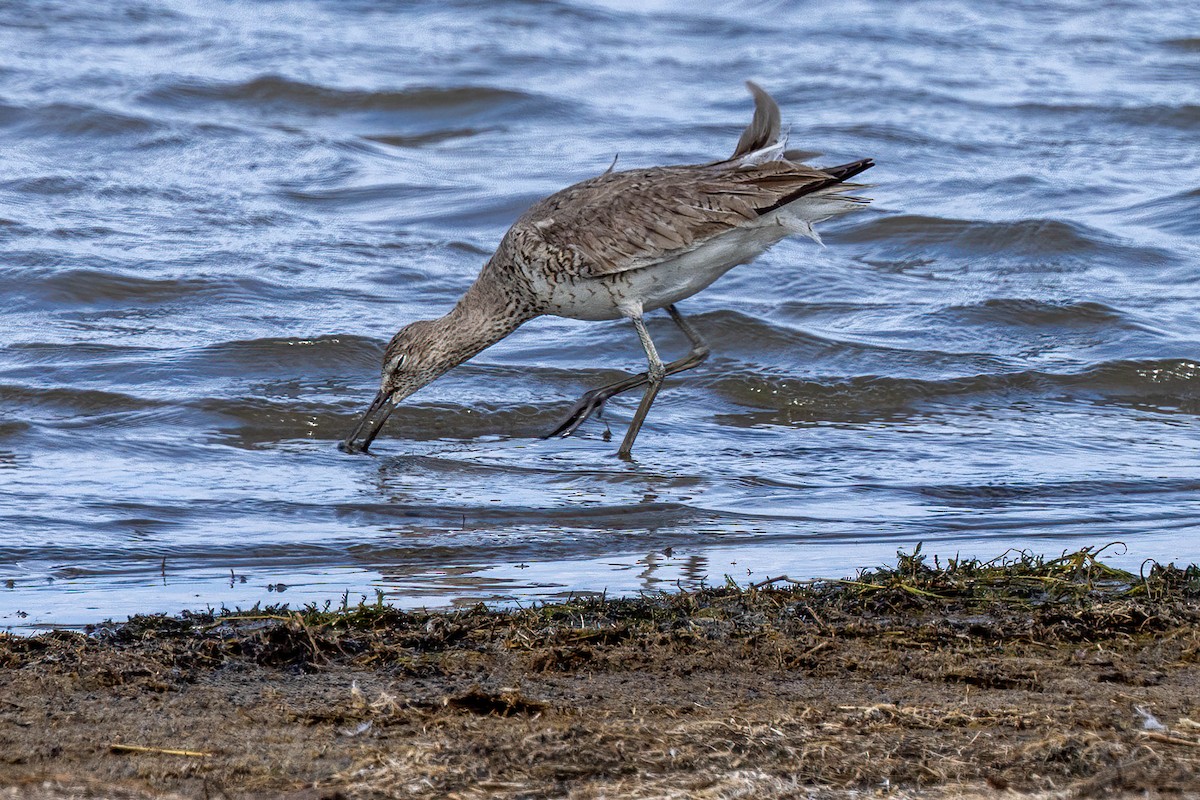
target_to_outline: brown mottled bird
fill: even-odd
[[[849,179],[874,165],[869,158],[821,170],[787,159],[778,105],[762,88],[747,82],[757,107],[731,158],[704,164],[658,167],[606,173],[571,186],[535,204],[512,225],[474,283],[449,313],[439,319],[415,322],[398,331],[385,350],[380,391],[341,447],[348,452],[365,452],[398,402],[504,337],[525,322],[544,314],[583,320],[631,319],[648,359],[648,370],[586,393],[551,435],[569,436],[613,395],[645,385],[645,393],[617,453],[627,458],[665,376],[695,367],[710,352],[693,327],[679,313],[674,304],[704,289],[733,267],[751,261],[785,236],[800,233],[819,241],[812,225],[865,204],[866,200],[846,194]],[[664,307],[692,345],[688,355],[664,365],[644,325],[643,314]]]

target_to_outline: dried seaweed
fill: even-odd
[[[0,698],[0,752],[0,779],[42,780],[69,771],[124,780],[137,776],[195,797],[210,791],[274,795],[303,788],[314,797],[700,797],[992,796],[1000,789],[1053,797],[1200,793],[1200,647],[1200,570],[1150,564],[1135,575],[1103,563],[1104,547],[1047,558],[1017,551],[989,561],[928,559],[918,550],[844,580],[795,581],[783,576],[751,584],[621,598],[588,596],[526,608],[471,608],[447,612],[401,612],[381,601],[292,609],[282,606],[133,619],[80,633],[59,632],[27,638],[0,635]],[[114,758],[87,719],[103,720],[103,741],[137,741],[172,750],[211,753],[206,759]],[[157,707],[162,718],[141,715],[153,698]]]

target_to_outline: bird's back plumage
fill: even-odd
[[[756,112],[730,159],[705,164],[659,167],[606,173],[568,187],[533,205],[512,227],[509,237],[535,239],[555,254],[554,263],[571,263],[579,278],[596,278],[641,269],[677,258],[738,229],[773,223],[786,225],[786,221],[773,213],[813,193],[835,194],[833,208],[843,201],[847,211],[864,201],[842,194],[851,187],[843,181],[873,165],[869,158],[826,170],[783,159],[778,107],[765,91],[750,83],[756,102]]]

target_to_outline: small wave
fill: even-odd
[[[978,304],[953,306],[943,309],[932,316],[943,322],[951,321],[976,325],[990,325],[1068,328],[1081,327],[1085,328],[1102,327],[1109,331],[1115,328],[1145,328],[1130,321],[1124,313],[1117,309],[1101,303],[1088,301],[1064,302],[1045,301],[1029,298],[1000,298],[990,299]]]
[[[878,413],[906,409],[920,402],[955,396],[1015,389],[1037,392],[1043,390],[1046,385],[1037,373],[1018,373],[1014,375],[982,375],[942,380],[927,380],[874,376],[861,376],[835,381],[826,381],[780,378],[766,378],[754,375],[724,377],[713,382],[712,387],[729,400],[747,406],[799,413],[814,419],[849,420],[875,417]]]
[[[427,201],[411,205],[408,209],[397,209],[403,224],[428,226],[441,230],[486,230],[493,236],[504,230],[522,213],[547,194],[541,190],[529,190],[521,192],[496,192],[492,189],[474,192],[468,203],[461,192],[429,193]]]
[[[712,515],[679,503],[648,503],[539,508],[522,505],[471,505],[469,499],[464,499],[467,504],[444,507],[430,506],[407,506],[395,504],[344,504],[338,507],[340,515],[367,515],[388,518],[418,519],[438,521],[457,527],[463,524],[464,509],[468,509],[471,526],[478,527],[483,523],[503,524],[507,523],[552,525],[557,529],[578,525],[594,529],[621,530],[651,527],[668,521],[678,524],[699,521]]]
[[[12,12],[3,19],[3,26],[35,30],[55,30],[59,36],[80,36],[80,31],[87,31],[90,37],[95,37],[109,25],[125,25],[135,29],[146,23],[171,23],[182,26],[193,23],[193,19],[180,12],[163,8],[161,4],[145,3],[132,3],[113,6],[96,6],[85,4],[48,2],[38,5],[36,14],[27,13],[28,8],[14,5],[0,6],[6,12],[11,8]],[[59,56],[58,51],[53,51],[53,56]],[[124,34],[128,38],[129,33],[127,28]]]
[[[955,504],[974,505],[996,500],[1041,501],[1075,497],[1086,498],[1109,495],[1155,495],[1181,492],[1194,493],[1200,489],[1200,482],[1193,479],[1165,479],[1157,477],[1152,480],[1088,480],[1024,484],[950,485],[913,487],[912,491],[920,495],[950,501]]]
[[[238,376],[285,373],[291,375],[309,374],[314,371],[352,372],[366,368],[378,369],[384,342],[372,338],[349,334],[329,334],[309,338],[295,337],[267,338],[227,341],[187,351],[180,358],[200,374],[226,374]]]
[[[290,301],[327,295],[329,290],[323,287],[297,287],[245,276],[183,277],[148,278],[128,274],[115,267],[111,269],[73,269],[56,271],[52,268],[44,268],[11,275],[0,274],[0,290],[30,297],[48,305],[65,305],[100,306],[126,304],[140,307],[192,302],[201,297],[238,301],[264,302],[270,300]],[[93,257],[93,263],[101,260]]]
[[[54,364],[58,365],[85,362],[92,364],[102,363],[107,364],[134,359],[140,359],[159,351],[153,348],[118,345],[90,342],[51,343],[47,342],[22,342],[10,345],[2,350],[6,357],[14,357],[22,364]]]
[[[68,241],[82,241],[106,238],[121,233],[115,229],[104,226],[83,224],[71,228],[57,227],[46,230],[46,234],[51,238]]]
[[[1153,126],[1160,126],[1190,130],[1200,121],[1200,105],[1187,103],[1176,105],[1161,103],[1142,105],[1113,105],[1097,103],[1049,103],[1045,102],[999,103],[968,101],[982,109],[988,109],[1000,113],[1016,114],[1038,119],[1043,119],[1059,117],[1074,120],[1086,116],[1095,118],[1095,124],[1118,124],[1140,129]]]
[[[11,404],[26,414],[33,409],[60,411],[73,415],[101,415],[143,411],[161,407],[163,403],[120,393],[90,389],[63,387],[39,388],[25,386],[0,384],[0,404]]]
[[[162,123],[142,116],[86,104],[70,103],[51,103],[46,105],[27,107],[5,106],[0,116],[0,125],[21,125],[24,133],[35,135],[81,137],[106,137],[148,133],[158,131],[164,127]]]
[[[1172,406],[1178,404],[1182,409],[1196,411],[1200,397],[1200,362],[1187,359],[1158,359],[1154,360],[1124,360],[1102,363],[1076,375],[1066,375],[1059,378],[1065,385],[1078,389],[1092,390],[1110,396],[1144,401],[1151,404]]]
[[[23,235],[32,232],[34,229],[30,226],[16,220],[0,217],[0,234],[4,234],[10,237],[17,235]]]
[[[929,127],[920,124],[912,125],[884,122],[864,122],[853,124],[815,124],[806,128],[809,135],[834,136],[846,137],[865,146],[869,144],[884,144],[890,146],[897,144],[920,145],[945,151],[956,151],[962,153],[973,153],[982,149],[979,144],[966,140],[936,136]],[[913,103],[919,106],[929,102],[931,97],[922,93],[914,96]],[[802,160],[808,160],[820,154],[814,154]]]
[[[24,421],[14,420],[0,420],[0,439],[8,438],[29,430],[32,426],[28,423]],[[16,469],[18,465],[15,454],[4,450],[0,450],[0,469]]]
[[[342,439],[353,426],[371,398],[375,386],[364,386],[360,403],[351,405],[256,397],[208,399],[191,403],[192,408],[221,417],[214,426],[223,443],[250,449],[274,446],[286,441],[309,439],[333,442]],[[519,404],[502,406],[443,404],[429,405],[409,402],[400,406],[389,418],[388,430],[403,432],[404,439],[410,441],[471,440],[490,435],[539,436],[560,421],[561,407],[557,405],[542,407]]]
[[[873,366],[886,365],[893,368],[903,365],[924,369],[934,368],[996,370],[1003,362],[999,358],[979,352],[957,352],[932,346],[927,341],[909,348],[892,342],[882,343],[856,340],[843,334],[838,339],[734,311],[722,310],[696,315],[696,320],[720,357],[740,357],[754,363],[769,361],[771,354],[785,355],[787,364],[802,361],[812,365],[827,363],[843,368],[869,369]]]
[[[1184,38],[1178,38],[1165,40],[1161,43],[1168,47],[1189,52],[1200,52],[1200,37],[1188,37]]]
[[[392,204],[404,199],[428,198],[434,195],[451,191],[451,187],[439,187],[422,184],[384,183],[365,186],[349,186],[320,189],[286,189],[281,193],[289,199],[307,203],[325,203],[341,206],[349,206],[382,203]]]
[[[913,244],[951,244],[964,249],[979,250],[997,250],[1014,248],[1042,253],[1075,253],[1081,250],[1092,252],[1104,235],[1089,231],[1080,224],[1049,220],[1023,220],[1010,223],[908,215],[897,215],[875,219],[843,234],[842,239],[853,242],[904,241]]]
[[[346,359],[346,350],[330,347],[324,355],[297,360],[277,347],[254,350],[260,364],[246,367],[246,353],[239,353],[239,360],[218,365],[211,363],[188,372],[259,378],[263,373],[274,371],[280,377],[254,380],[252,395],[210,397],[186,402],[189,407],[211,417],[204,425],[218,433],[224,443],[247,448],[270,447],[290,440],[311,439],[334,442],[341,439],[353,426],[376,391],[381,343],[363,338],[358,349],[358,364]],[[465,390],[462,394],[443,384],[441,394],[433,399],[414,398],[401,404],[390,417],[388,427],[410,441],[473,440],[486,436],[538,437],[561,422],[567,398],[547,400],[537,388],[522,389],[522,379],[536,387],[545,377],[579,378],[577,372],[474,364],[461,367],[454,376]],[[504,400],[492,400],[493,393],[478,391],[483,381],[494,381],[504,386]],[[343,388],[345,374],[353,374],[351,389]],[[323,378],[314,374],[322,368],[336,378]]]
[[[79,193],[88,190],[93,187],[89,183],[76,176],[60,175],[42,175],[37,176],[0,181],[0,188],[9,191],[18,196],[25,194],[53,196]]]
[[[492,107],[529,101],[533,96],[510,90],[477,86],[464,86],[448,88],[425,87],[402,90],[364,90],[336,88],[294,80],[275,75],[266,75],[248,81],[235,83],[181,82],[160,87],[142,95],[143,101],[170,106],[194,106],[196,101],[206,101],[281,107],[310,112],[445,110],[455,110],[457,115],[470,106]]]
[[[1137,204],[1125,210],[1134,220],[1168,232],[1186,236],[1200,236],[1200,188],[1195,188]]]
[[[748,343],[754,352],[759,353],[766,351],[779,350],[801,355],[824,351],[841,344],[802,330],[775,323],[763,318],[732,310],[718,310],[695,315],[694,321],[701,325],[707,337],[721,343],[721,353],[728,353],[740,343]]]
[[[1171,105],[1165,104],[1112,109],[1107,113],[1111,118],[1135,128],[1158,126],[1175,128],[1190,132],[1200,125],[1200,105],[1194,104]]]
[[[338,440],[352,425],[327,405],[255,398],[214,398],[190,402],[189,406],[208,415],[218,415],[213,429],[223,443],[246,449],[257,449],[263,446],[273,446],[285,441],[308,439]]]
[[[896,215],[874,218],[840,233],[841,241],[875,244],[888,250],[936,247],[953,255],[999,255],[1022,258],[1050,258],[1067,261],[1087,261],[1100,254],[1117,252],[1140,261],[1161,262],[1165,254],[1155,249],[1135,246],[1111,234],[1079,223],[1045,219],[1031,219],[1003,222],[943,218],[918,215]]]
[[[80,303],[131,302],[156,304],[182,300],[213,291],[216,285],[208,280],[177,278],[153,279],[106,271],[78,269],[52,273],[36,281],[25,280],[26,289],[49,301],[57,303]]]
[[[418,148],[455,139],[472,137],[493,130],[489,128],[455,128],[408,135],[366,135],[365,139],[394,147],[409,148]]]
[[[911,408],[917,404],[971,395],[1016,394],[1027,396],[1053,395],[1057,398],[1105,399],[1151,407],[1165,411],[1200,412],[1200,364],[1187,359],[1103,362],[1077,373],[1053,373],[1029,370],[1003,374],[984,374],[935,380],[876,376],[859,376],[836,381],[772,378],[757,375],[725,376],[709,384],[731,401],[749,406],[804,413],[807,417],[837,420],[868,418],[879,413]]]
[[[0,101],[0,127],[20,122],[22,119],[26,118],[27,111],[24,107],[15,105]]]

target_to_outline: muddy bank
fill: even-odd
[[[1200,570],[1154,567],[1141,577],[1113,571],[1084,551],[1049,563],[1024,557],[999,563],[928,564],[918,555],[850,581],[777,582],[637,599],[590,598],[532,609],[412,614],[375,606],[135,618],[88,632],[0,638],[0,797],[200,797],[389,798],[994,796],[1000,791],[1048,796],[1163,796],[1200,794]]]

